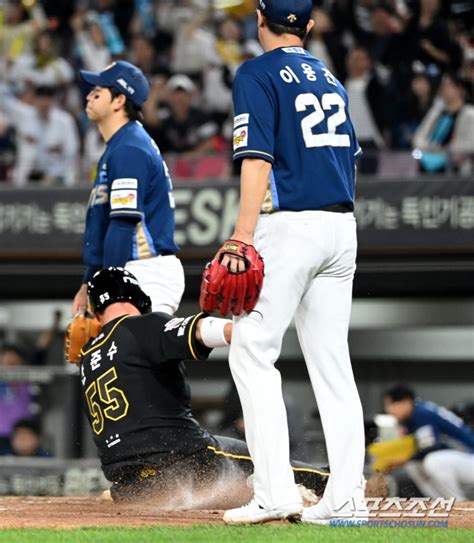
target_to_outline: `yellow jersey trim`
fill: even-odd
[[[105,344],[113,333],[120,323],[132,315],[126,315],[122,317],[121,317],[119,321],[115,323],[115,324],[107,335],[101,342],[96,345],[95,345],[88,350],[84,352],[82,348],[81,347],[80,355],[85,356],[91,352]]]
[[[268,153],[256,150],[246,150],[244,151],[240,151],[233,154],[234,157],[237,157],[239,155],[248,153],[252,153],[259,154],[269,157],[273,160],[274,160],[274,156]]]
[[[194,318],[190,326],[188,334],[188,344],[190,351],[192,355],[195,360],[199,360],[199,358],[196,354],[192,344],[192,334],[194,327],[194,326],[198,319],[204,313],[198,313]]]
[[[322,471],[310,468],[304,468],[292,467],[293,472],[294,471],[305,472],[315,473],[324,476],[330,476],[330,473],[326,472],[322,472]]]
[[[252,458],[249,456],[240,455],[236,455],[215,449],[217,448],[209,445],[207,448],[213,452],[214,454],[232,458],[237,459],[252,461]],[[308,468],[303,468],[291,467],[293,471],[305,472],[314,473],[324,476],[328,476],[331,474],[329,473],[314,469]]]
[[[232,458],[237,459],[241,459],[249,461],[252,461],[252,458],[250,456],[236,455],[222,451],[218,450],[215,447],[211,446],[206,447],[213,452],[214,452],[214,454]]]

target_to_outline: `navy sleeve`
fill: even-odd
[[[112,154],[107,161],[108,178],[110,186],[110,218],[135,218],[140,221],[144,215],[144,202],[151,176],[149,156],[144,151],[137,147],[131,146],[123,146]]]
[[[446,435],[462,443],[470,452],[474,452],[474,434],[463,422],[460,418],[450,411],[440,406],[433,414],[434,417],[438,425],[439,430]]]
[[[88,266],[85,272],[82,280],[82,284],[86,284],[87,283],[91,280],[93,276],[100,268],[98,267],[92,266]]]
[[[135,225],[139,218],[137,217],[125,217],[123,218],[114,218],[110,221],[104,242],[104,249],[103,268],[107,268],[111,266],[124,267],[129,258]]]
[[[233,160],[239,160],[247,157],[264,159],[272,164],[274,163],[274,146],[276,110],[273,98],[269,93],[269,89],[265,89],[262,83],[254,76],[239,70],[233,85],[234,123],[233,146]]]

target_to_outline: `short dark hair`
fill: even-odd
[[[19,429],[25,429],[29,430],[39,437],[41,436],[41,433],[39,424],[36,420],[30,419],[19,419],[15,424],[13,428],[13,432],[17,431]]]
[[[265,18],[265,24],[270,31],[274,34],[278,36],[285,34],[289,34],[294,35],[298,37],[303,41],[307,33],[305,29],[290,27],[274,23]]]
[[[462,90],[465,93],[467,90],[466,82],[460,75],[453,71],[448,71],[444,73],[443,77],[446,78],[450,79],[453,84],[458,88]]]
[[[142,108],[133,103],[128,97],[124,95],[126,100],[125,105],[125,113],[128,118],[132,121],[138,121],[143,122],[143,117]],[[116,98],[123,93],[114,87],[107,87],[112,95],[112,99]]]
[[[393,402],[398,402],[407,399],[414,401],[415,397],[415,393],[412,389],[405,385],[400,384],[392,387],[385,391],[384,397],[388,398]]]

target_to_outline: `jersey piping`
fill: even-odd
[[[114,325],[110,331],[104,339],[96,345],[85,351],[81,348],[81,355],[84,356],[88,355],[89,353],[102,346],[107,342],[113,333],[120,323],[131,316],[132,315],[126,315],[122,317]]]

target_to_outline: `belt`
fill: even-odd
[[[333,204],[335,205],[331,205],[318,209],[318,211],[324,211],[338,213],[345,213],[352,212],[353,210],[349,204]]]
[[[327,206],[317,209],[300,210],[303,211],[322,211],[338,213],[349,213],[353,212],[353,207],[349,204],[335,204]],[[287,211],[285,210],[278,210],[271,212],[261,212],[260,215],[271,215],[279,212],[280,211]],[[298,211],[294,211],[294,213],[298,213]]]

